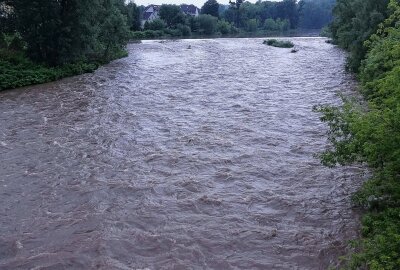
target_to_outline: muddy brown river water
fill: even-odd
[[[312,111],[313,104],[339,104],[338,92],[352,88],[354,81],[344,70],[345,54],[320,38],[292,38],[300,52],[264,46],[261,39],[186,40],[170,42],[148,41],[127,46],[131,56],[110,63],[95,72],[47,84],[0,92],[0,269],[294,269],[327,269],[329,265],[337,266],[338,258],[345,251],[346,241],[356,236],[358,223],[357,213],[351,208],[350,195],[361,183],[360,169],[353,167],[328,169],[312,156],[326,147],[326,127]]]

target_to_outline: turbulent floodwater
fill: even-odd
[[[350,88],[354,81],[344,72],[344,52],[318,38],[293,38],[300,50],[295,55],[290,50],[268,47],[262,44],[262,39],[187,40],[172,42],[149,41],[128,46],[130,56],[103,67],[94,73],[70,78],[58,82],[9,91],[0,92],[0,269],[320,269],[325,269],[330,265],[336,265],[338,256],[343,254],[347,240],[356,235],[357,215],[351,207],[350,194],[360,185],[360,171],[356,168],[325,169],[312,155],[326,148],[326,127],[312,111],[312,105],[340,102],[336,92]]]

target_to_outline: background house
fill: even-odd
[[[180,7],[182,12],[187,15],[196,17],[197,16],[201,13],[200,12],[199,8],[198,8],[192,4],[191,5],[181,4]]]
[[[159,18],[159,14],[160,6],[158,5],[149,5],[144,9],[141,22],[141,27],[143,28],[146,21],[149,22],[154,20],[155,19]]]
[[[149,5],[144,9],[141,22],[141,26],[143,29],[145,22],[150,22],[158,18],[159,18],[160,5]],[[200,13],[200,9],[195,6],[196,5],[190,4],[192,5],[183,4],[179,6],[181,7],[180,8],[183,13],[188,16],[192,16],[197,17]]]

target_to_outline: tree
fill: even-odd
[[[341,47],[350,51],[350,56],[348,60],[348,69],[358,72],[362,60],[365,56],[367,51],[363,43],[378,29],[378,25],[388,16],[388,10],[387,6],[390,0],[383,0],[379,1],[373,0],[338,0],[334,10],[335,17],[331,27],[331,31],[335,42]]]
[[[165,29],[167,25],[166,24],[162,19],[156,19],[152,21],[146,21],[144,27],[145,30],[161,30]]]
[[[247,31],[252,32],[256,32],[258,27],[258,20],[256,19],[251,19],[247,21]]]
[[[199,28],[199,32],[203,33],[207,35],[210,35],[215,33],[217,25],[217,18],[208,14],[203,14],[196,17],[197,22],[198,20]]]
[[[140,16],[140,11],[136,4],[133,2],[129,2],[127,6],[126,5],[127,12],[126,17],[127,15],[127,24],[131,31],[138,31],[141,29]]]
[[[120,0],[68,0],[52,1],[30,0],[15,0],[11,2],[16,18],[18,31],[22,36],[27,45],[27,52],[29,57],[37,62],[42,62],[51,65],[57,65],[84,60],[99,60],[104,57],[108,58],[126,45],[128,31],[126,25],[126,17],[121,14],[121,4]]]
[[[332,21],[333,17],[332,13],[336,0],[301,0],[298,5],[299,5],[299,11],[300,19],[299,24],[301,28],[312,29],[320,29],[327,25]]]
[[[15,32],[16,28],[15,15],[11,8],[11,0],[0,0],[0,32],[11,33]]]
[[[219,20],[217,24],[217,28],[220,33],[226,35],[224,34],[229,34],[231,31],[232,25],[228,22],[224,20]]]
[[[175,27],[179,24],[185,24],[185,16],[181,10],[179,6],[175,5],[163,4],[160,8],[159,15],[162,20],[166,23],[168,27]]]
[[[202,8],[201,9],[201,14],[208,14],[215,17],[219,17],[219,5],[217,1],[215,0],[207,0],[204,4]]]

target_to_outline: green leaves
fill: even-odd
[[[368,104],[361,104],[354,101],[345,101],[342,107],[319,107],[315,110],[322,114],[321,120],[327,123],[329,127],[328,137],[332,147],[321,154],[321,159],[324,164],[332,166],[338,164],[344,165],[359,162],[367,164],[371,169],[373,175],[353,197],[355,203],[370,210],[362,219],[362,238],[357,241],[356,250],[348,259],[347,268],[352,269],[399,269],[400,265],[400,109],[400,5],[397,0],[391,0],[388,8],[384,11],[378,8],[382,2],[361,1],[357,0],[347,1],[339,0],[335,11],[338,16],[333,26],[333,32],[339,44],[351,51],[353,63],[359,68],[362,91]],[[370,33],[374,28],[378,29],[374,34]]]
[[[128,38],[129,31],[127,25],[127,17],[129,14],[129,9],[119,0],[73,0],[51,1],[29,0],[15,0],[12,3],[17,22],[17,29],[27,44],[27,53],[30,58],[38,63],[45,63],[51,66],[63,65],[80,61],[106,61],[112,58],[125,46]]]

